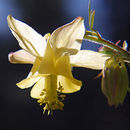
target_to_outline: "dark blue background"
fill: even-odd
[[[97,71],[81,68],[74,68],[73,73],[76,78],[83,81],[83,85],[81,91],[72,94],[68,94],[64,102],[65,106],[63,111],[55,111],[53,116],[47,116],[47,114],[43,115],[42,113],[42,109],[36,101],[35,99],[30,98],[30,89],[22,90],[18,88],[15,84],[25,78],[31,69],[31,65],[14,65],[9,63],[7,56],[9,52],[18,50],[20,47],[8,28],[6,18],[8,14],[12,14],[16,18],[26,23],[31,26],[40,33],[44,35],[46,33],[50,32],[50,33],[58,27],[62,25],[72,21],[76,17],[80,15],[84,17],[85,19],[86,28],[88,28],[88,0],[0,0],[0,68],[0,82],[2,83],[0,86],[0,112],[1,122],[0,124],[1,130],[15,129],[22,130],[38,130],[45,129],[49,130],[54,129],[65,129],[96,130],[130,130],[130,94],[127,94],[124,104],[116,109],[113,107],[108,107],[107,100],[101,92],[100,88],[100,84],[101,78],[95,80],[94,77],[101,71]],[[95,22],[94,26],[96,30],[100,32],[104,38],[108,39],[114,42],[121,40],[121,41],[126,40],[130,44],[130,4],[129,0],[92,0],[92,8],[96,10]],[[92,49],[97,50],[97,45],[88,42],[84,42],[82,48],[83,49]]]

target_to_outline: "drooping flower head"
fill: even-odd
[[[10,62],[15,63],[32,63],[33,65],[28,77],[22,81],[18,83],[17,82],[17,86],[23,89],[26,88],[31,87],[33,84],[34,86],[31,91],[31,97],[38,99],[38,101],[41,105],[45,103],[44,111],[47,110],[49,114],[51,110],[60,109],[62,110],[64,105],[61,101],[65,96],[60,92],[65,93],[70,93],[75,92],[79,90],[82,84],[81,81],[76,80],[72,75],[71,69],[70,60],[69,56],[77,53],[80,48],[81,44],[82,43],[78,41],[78,39],[82,40],[85,32],[84,24],[83,22],[84,20],[80,17],[77,18],[73,21],[72,22],[57,29],[51,34],[53,35],[47,34],[43,37],[26,24],[15,19],[11,16],[8,16],[8,23],[11,30],[13,34],[16,38],[18,40],[20,47],[24,50],[20,50],[14,53],[9,53],[9,58]]]
[[[31,97],[38,99],[39,105],[45,104],[44,111],[48,109],[48,114],[53,110],[58,109],[62,110],[64,105],[62,102],[63,98],[66,96],[60,93],[72,93],[78,91],[82,85],[81,81],[75,79],[72,74],[71,69],[72,66],[79,67],[84,67],[98,69],[102,69],[106,57],[102,54],[96,52],[84,50],[80,50],[81,45],[85,32],[84,21],[82,17],[78,17],[70,23],[63,26],[57,29],[51,34],[47,34],[43,37],[26,24],[13,18],[12,16],[8,16],[8,24],[13,34],[16,38],[18,40],[19,44],[22,49],[16,52],[9,54],[9,61],[12,63],[21,63],[26,64],[24,63],[34,64],[27,78],[16,84],[22,89],[31,87],[33,85],[31,92]],[[98,61],[96,60],[98,56]]]

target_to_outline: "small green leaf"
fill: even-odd
[[[90,21],[91,9],[91,0],[89,0],[88,8],[88,12],[89,20]]]
[[[107,47],[102,46],[97,50],[101,53],[106,54],[106,56],[113,57],[111,56],[118,55],[118,54],[111,49],[110,49]]]
[[[95,10],[93,11],[92,12],[90,16],[90,24],[89,27],[90,25],[90,30],[94,29],[93,28],[94,22]]]
[[[88,8],[89,20],[89,26],[90,30],[93,30],[94,19],[95,13],[95,9],[93,12],[91,9],[91,0],[89,0]]]

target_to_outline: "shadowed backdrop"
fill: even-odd
[[[58,27],[72,21],[72,20],[78,16],[82,16],[85,20],[85,25],[88,29],[88,0],[0,0],[0,65],[1,69],[0,70],[1,73],[0,78],[1,83],[0,88],[0,97],[1,106],[0,104],[1,126],[0,124],[1,130],[15,129],[22,130],[32,130],[49,129],[47,130],[56,129],[66,129],[95,130],[129,130],[130,114],[130,94],[127,94],[124,104],[120,106],[116,109],[108,106],[106,97],[101,93],[100,84],[101,78],[97,79],[94,79],[95,75],[96,77],[100,71],[96,71],[82,68],[74,68],[73,73],[74,77],[83,81],[83,85],[80,91],[72,94],[68,94],[64,102],[65,106],[63,111],[55,111],[53,116],[42,113],[42,107],[38,104],[36,100],[30,97],[30,92],[31,88],[23,90],[19,89],[16,85],[16,83],[27,77],[32,65],[16,65],[8,63],[8,53],[13,51],[20,50],[18,43],[11,33],[8,27],[6,17],[10,14],[14,17],[26,23],[32,27],[38,32],[43,35],[54,30]],[[126,40],[130,44],[130,4],[129,0],[105,0],[91,0],[92,8],[96,10],[94,28],[100,32],[103,37],[114,42],[121,40],[121,41]],[[90,49],[97,50],[98,45],[93,44],[85,41],[82,45],[82,49]]]

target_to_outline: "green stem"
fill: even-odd
[[[84,39],[90,41],[104,46],[114,51],[120,55],[125,61],[126,59],[126,62],[130,62],[130,53],[127,51],[123,49],[119,46],[118,46],[115,44],[102,38],[98,32],[94,31],[86,31],[86,33],[84,37]]]

